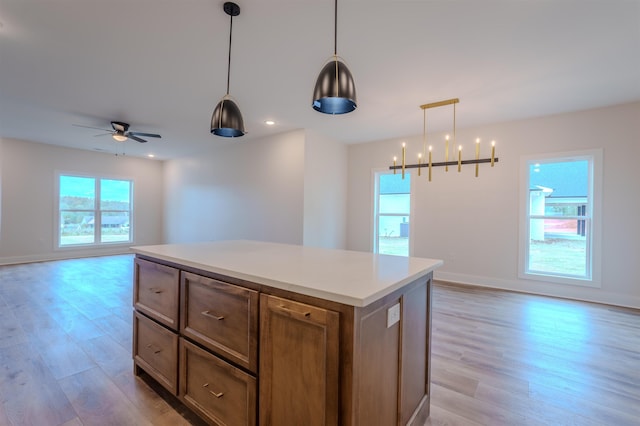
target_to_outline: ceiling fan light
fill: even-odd
[[[118,142],[123,142],[127,140],[128,138],[128,137],[122,134],[116,133],[115,132],[112,136],[114,140],[115,140]]]
[[[239,137],[246,134],[242,115],[239,108],[235,102],[227,97],[224,97],[217,105],[214,110],[211,121],[211,133],[224,137]]]

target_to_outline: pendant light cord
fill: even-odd
[[[233,15],[230,15],[230,27],[229,44],[228,65],[227,85],[227,89],[226,94],[229,95],[230,81],[230,74],[231,54],[232,35]]]
[[[337,19],[338,13],[337,15],[338,0],[335,0],[334,15],[334,56],[337,56]]]

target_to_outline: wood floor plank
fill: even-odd
[[[7,309],[2,309],[0,312],[0,349],[27,342],[28,338],[21,325],[20,321],[15,316],[11,310]]]
[[[126,374],[130,373],[132,368],[131,351],[124,348],[107,335],[103,335],[98,337],[84,341],[78,344],[90,358],[96,364],[112,379],[122,374]]]
[[[59,425],[78,416],[62,391],[58,382],[53,376],[36,350],[28,344],[22,344],[0,349],[0,392],[5,413],[12,425]]]
[[[130,403],[126,397],[110,379],[97,367],[63,378],[60,382],[61,388],[73,406],[85,426],[94,425],[138,425],[143,426],[152,424]]]
[[[96,367],[96,365],[77,343],[74,342],[69,336],[65,336],[56,341],[34,345],[36,349],[42,356],[45,363],[56,379],[60,379]]]

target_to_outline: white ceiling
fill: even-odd
[[[234,19],[230,92],[242,111],[248,135],[232,141],[209,134],[212,110],[225,93],[229,23],[220,0],[0,0],[0,136],[79,148],[137,155],[155,154],[160,159],[180,157],[297,128],[311,129],[348,144],[419,134],[423,131],[420,104],[458,97],[457,125],[465,127],[572,111],[640,100],[640,0],[340,0],[338,12],[338,54],[343,57],[354,75],[358,96],[358,109],[352,114],[331,117],[311,110],[312,89],[320,69],[333,52],[333,2],[329,0],[238,0],[242,13]],[[144,145],[130,140],[119,146],[109,137],[93,137],[98,133],[72,124],[109,128],[112,120],[129,122],[132,130],[162,134]],[[442,130],[452,122],[449,108],[429,111],[430,130]],[[278,122],[273,128],[263,125],[267,118]]]

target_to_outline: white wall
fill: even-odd
[[[133,179],[134,183],[134,200],[135,216],[133,220],[134,244],[156,244],[162,241],[162,182],[163,166],[161,162],[60,147],[5,138],[1,140],[0,164],[2,187],[0,237],[0,264],[48,260],[127,252],[129,245],[106,248],[56,249],[56,173],[61,172],[76,172],[108,177]]]
[[[305,134],[304,203],[304,228],[303,245],[310,246],[345,249],[346,245],[347,167],[347,147],[343,144],[312,131],[307,130]]]
[[[435,274],[438,279],[628,306],[640,307],[640,279],[635,264],[640,258],[640,222],[637,218],[640,210],[640,198],[637,187],[640,180],[640,168],[636,163],[640,155],[640,102],[605,108],[493,125],[472,129],[458,129],[457,140],[462,146],[465,159],[473,156],[473,141],[480,136],[484,142],[482,157],[488,156],[490,151],[487,141],[497,140],[496,154],[501,160],[495,167],[480,165],[480,177],[475,179],[473,166],[464,166],[460,174],[452,167],[447,174],[442,168],[434,169],[433,182],[427,182],[426,173],[414,186],[414,218],[412,229],[414,256],[444,259],[445,265]],[[602,279],[601,288],[589,288],[518,279],[519,165],[521,156],[588,149],[602,148],[604,152]],[[349,146],[349,187],[347,248],[366,251],[371,249],[371,223],[373,199],[372,170],[388,168],[394,155],[400,157],[401,139]],[[408,140],[407,159],[415,159],[422,146],[420,134]],[[435,140],[444,140],[442,134],[428,136],[434,146],[434,161],[443,161],[444,142],[436,145]]]
[[[165,234],[167,243],[206,241],[229,239],[248,239],[295,244],[303,244],[304,186],[304,131],[300,130],[255,140],[238,140],[198,157],[166,161],[165,169]]]

